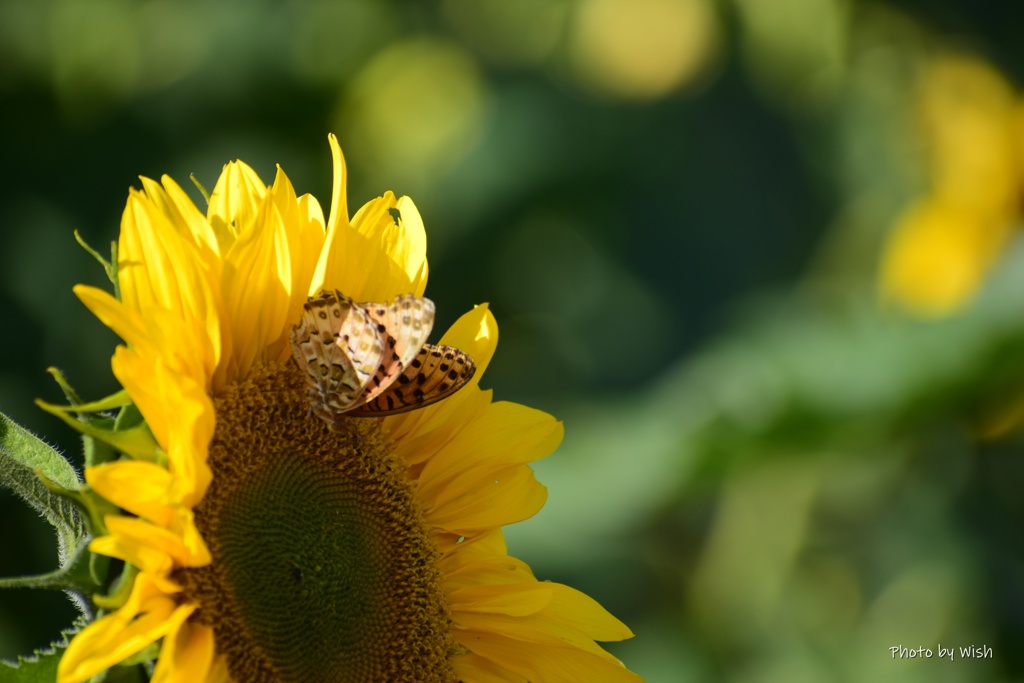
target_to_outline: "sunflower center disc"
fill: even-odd
[[[452,681],[450,627],[436,564],[436,551],[427,537],[416,498],[400,461],[389,451],[375,420],[348,420],[340,434],[309,413],[300,375],[290,365],[259,372],[216,399],[217,425],[209,456],[214,481],[196,511],[197,524],[214,557],[211,565],[181,572],[187,595],[201,604],[198,619],[214,628],[217,652],[225,655],[234,680],[258,683]]]

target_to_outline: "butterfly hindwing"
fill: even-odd
[[[344,416],[362,417],[379,416],[403,412],[434,403],[450,395],[469,382],[475,372],[475,364],[467,354],[453,347],[425,344],[435,318],[435,305],[428,299],[410,294],[399,296],[389,304],[357,303],[338,291],[325,291],[307,301],[302,318],[292,329],[290,340],[296,364],[305,372],[312,412],[332,425],[337,425]]]
[[[351,410],[350,414],[354,416],[380,416],[404,412],[429,405],[445,398],[456,392],[471,380],[475,373],[475,364],[468,354],[454,347],[425,344],[394,383],[373,399]]]

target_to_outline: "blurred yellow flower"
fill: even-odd
[[[968,302],[982,282],[985,274],[1005,247],[1019,213],[1019,199],[1024,183],[1020,153],[1024,134],[1022,107],[1009,83],[989,65],[975,58],[951,56],[935,60],[925,72],[917,95],[920,125],[925,146],[930,190],[910,207],[898,221],[883,254],[880,277],[882,296],[921,316],[934,317],[949,315]]]
[[[479,370],[469,386],[429,408],[380,419],[347,419],[336,432],[309,412],[304,378],[291,359],[288,335],[309,295],[336,288],[361,301],[389,300],[402,293],[423,294],[427,280],[426,236],[414,203],[389,192],[367,203],[349,220],[342,153],[331,135],[335,175],[330,220],[310,195],[297,196],[283,171],[268,188],[242,161],[226,165],[203,215],[172,179],[143,180],[143,191],[130,191],[118,247],[119,299],[89,286],[74,288],[83,302],[127,343],[114,352],[112,369],[140,411],[164,454],[158,461],[122,460],[88,468],[86,478],[93,490],[126,512],[104,519],[109,533],[92,541],[91,551],[124,560],[140,570],[126,600],[76,635],[59,664],[58,683],[81,682],[163,640],[153,682],[389,681],[489,682],[641,680],[594,642],[629,638],[632,633],[592,599],[564,585],[537,581],[527,565],[508,555],[500,527],[536,514],[547,497],[527,463],[548,455],[562,441],[562,425],[548,414],[517,404],[497,401],[477,384],[496,348],[497,326],[486,305],[464,314],[441,340],[470,352]]]

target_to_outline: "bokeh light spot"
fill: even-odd
[[[435,38],[416,38],[390,47],[375,57],[354,79],[350,94],[336,112],[336,129],[347,130],[345,149],[394,186],[421,186],[453,166],[476,144],[483,126],[486,98],[483,80],[473,57],[457,45]]]
[[[708,64],[720,39],[716,16],[707,0],[585,0],[579,5],[571,37],[570,58],[575,75],[581,83],[599,93],[616,98],[642,100],[659,98],[693,80]]]

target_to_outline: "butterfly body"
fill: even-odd
[[[431,404],[450,395],[466,384],[475,372],[475,364],[467,354],[453,347],[425,344],[433,325],[435,309],[430,299],[404,294],[388,304],[358,303],[338,291],[325,291],[307,301],[302,317],[290,332],[293,356],[306,375],[308,393],[314,414],[331,424],[337,424],[343,416],[381,416],[403,412]]]

